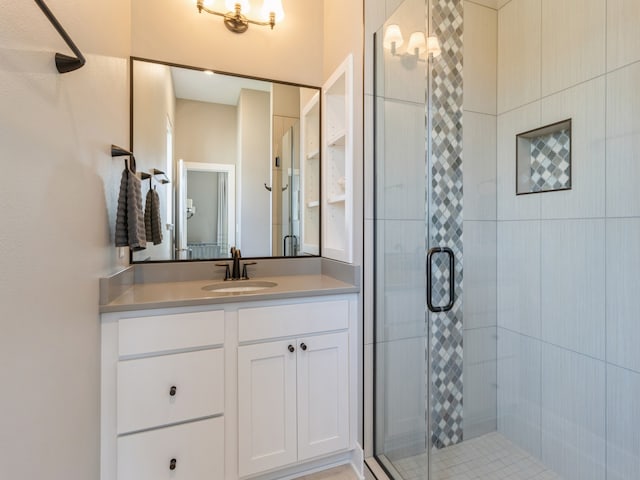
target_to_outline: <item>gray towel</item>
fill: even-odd
[[[146,238],[144,226],[144,218],[142,206],[141,182],[134,173],[125,168],[122,174],[119,195],[116,221],[115,242],[117,247],[129,246],[134,251],[138,251],[146,248]]]
[[[162,241],[162,235],[160,209],[160,199],[156,189],[149,189],[146,197],[144,217],[146,237],[149,242],[153,242],[154,245],[159,245]]]

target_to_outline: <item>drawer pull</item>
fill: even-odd
[[[288,348],[289,352],[293,353],[295,350],[295,348],[291,345],[289,345]]]
[[[177,391],[177,387],[175,386],[171,386],[169,394],[172,398],[173,397],[176,395]]]
[[[305,343],[301,343],[301,345],[300,346],[303,351],[306,351],[307,349],[307,345]]]
[[[169,469],[173,471],[174,470],[176,469],[177,465],[177,460],[174,458],[170,460],[170,464]]]

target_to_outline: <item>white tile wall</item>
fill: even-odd
[[[608,74],[607,83],[607,123],[606,127],[607,139],[607,171],[606,180],[607,194],[606,198],[607,216],[640,216],[640,189],[637,182],[640,177],[640,114],[640,95],[638,95],[638,85],[640,85],[640,62]],[[636,31],[640,31],[640,27],[636,27]]]
[[[638,27],[638,20],[640,17],[640,3],[636,0],[607,0],[607,65],[608,71],[610,71],[636,61],[640,60],[640,31]]]
[[[416,161],[416,159],[425,159],[425,108],[423,103],[419,105],[391,100],[385,100],[383,104],[385,109],[377,114],[384,115],[385,124],[393,127],[385,130],[384,147],[383,153],[385,157],[384,171],[378,171],[378,196],[385,196],[385,202],[384,207],[376,212],[379,217],[390,219],[412,219],[424,221],[426,217],[425,202],[426,181],[425,176],[425,162]]]
[[[496,120],[496,116],[464,111],[464,173],[463,177],[464,193],[464,220],[496,220],[496,214]]]
[[[637,478],[640,467],[640,419],[640,374],[610,365],[607,368],[607,480],[625,480]]]
[[[539,341],[498,327],[498,363],[497,367],[498,391],[497,403],[498,407],[498,431],[532,455],[539,458],[541,453],[540,434],[540,405],[541,345]]]
[[[638,299],[640,288],[640,218],[632,219],[608,219],[606,223],[606,305],[607,361],[614,364],[640,372],[640,321],[640,303]]]
[[[424,85],[426,76],[426,63],[416,62],[400,55],[392,57],[389,51],[385,51],[384,58],[384,74],[385,96],[389,98],[425,104],[426,96]],[[388,0],[387,5],[387,11],[388,19],[385,25],[396,24],[400,26],[404,41],[403,45],[398,47],[398,54],[405,53],[411,33],[417,31],[425,32],[425,19],[423,15],[417,14],[425,11],[424,0],[414,0],[394,1]],[[397,5],[397,9],[391,14],[391,10]]]
[[[605,213],[605,184],[603,180],[606,176],[605,147],[605,78],[601,77],[541,100],[541,126],[572,118],[571,169],[572,190],[540,194],[541,218],[574,218],[603,217]]]
[[[605,219],[593,219],[591,220],[571,220],[543,221],[541,229],[541,321],[542,339],[553,344],[604,360],[605,354],[605,293],[602,287],[602,282],[605,277]]]
[[[542,461],[567,480],[605,480],[605,363],[582,355],[547,344],[542,345]]]
[[[384,284],[378,284],[378,291],[384,291],[386,295],[376,295],[377,311],[384,312],[384,326],[377,327],[377,341],[388,341],[394,339],[425,336],[424,309],[426,284],[425,269],[425,231],[424,220],[416,221],[401,221],[379,220],[377,231],[377,257],[378,280],[383,279]]]
[[[497,369],[495,360],[472,364],[465,359],[463,367],[464,383],[464,419],[463,428],[465,441],[495,431],[497,427],[496,409],[497,403]]]
[[[465,328],[469,329],[496,325],[497,321],[496,307],[497,293],[497,260],[496,256],[497,234],[497,223],[493,221],[464,221],[463,229],[464,233],[464,277],[463,300],[463,315]],[[467,357],[467,349],[472,346],[465,341],[465,361]]]
[[[540,127],[540,103],[536,102],[498,116],[497,125],[497,215],[499,220],[526,219],[540,219],[540,194],[516,196],[516,135],[523,132]]]
[[[496,114],[497,38],[497,11],[469,1],[464,1],[464,110],[490,114]],[[467,126],[467,119],[465,115],[465,126]]]
[[[497,261],[497,285],[498,289],[497,302],[497,316],[498,326],[540,339],[540,221],[498,222]]]
[[[606,15],[605,0],[542,0],[542,94],[546,95],[557,92],[572,85],[591,79],[605,72],[605,37]]]
[[[420,448],[424,449],[424,441],[426,434],[425,409],[425,388],[426,382],[416,381],[417,378],[425,378],[426,367],[425,360],[426,338],[411,338],[378,344],[378,376],[382,375],[384,380],[377,382],[377,388],[382,389],[377,394],[376,414],[381,415],[377,422],[377,445],[382,451],[389,452],[404,450],[416,454]]]
[[[498,112],[502,113],[540,98],[541,84],[540,68],[541,56],[541,0],[512,0],[499,10],[498,35]]]

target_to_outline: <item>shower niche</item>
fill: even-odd
[[[521,133],[516,136],[516,195],[568,190],[572,189],[571,168],[571,118],[563,121],[544,126],[536,129]]]

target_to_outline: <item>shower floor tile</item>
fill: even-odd
[[[547,468],[538,460],[512,443],[499,433],[495,432],[440,450],[435,451],[432,457],[433,464],[431,480],[563,480],[560,476]],[[393,465],[403,480],[423,480],[427,479],[426,470],[426,453],[416,456],[394,461]]]

